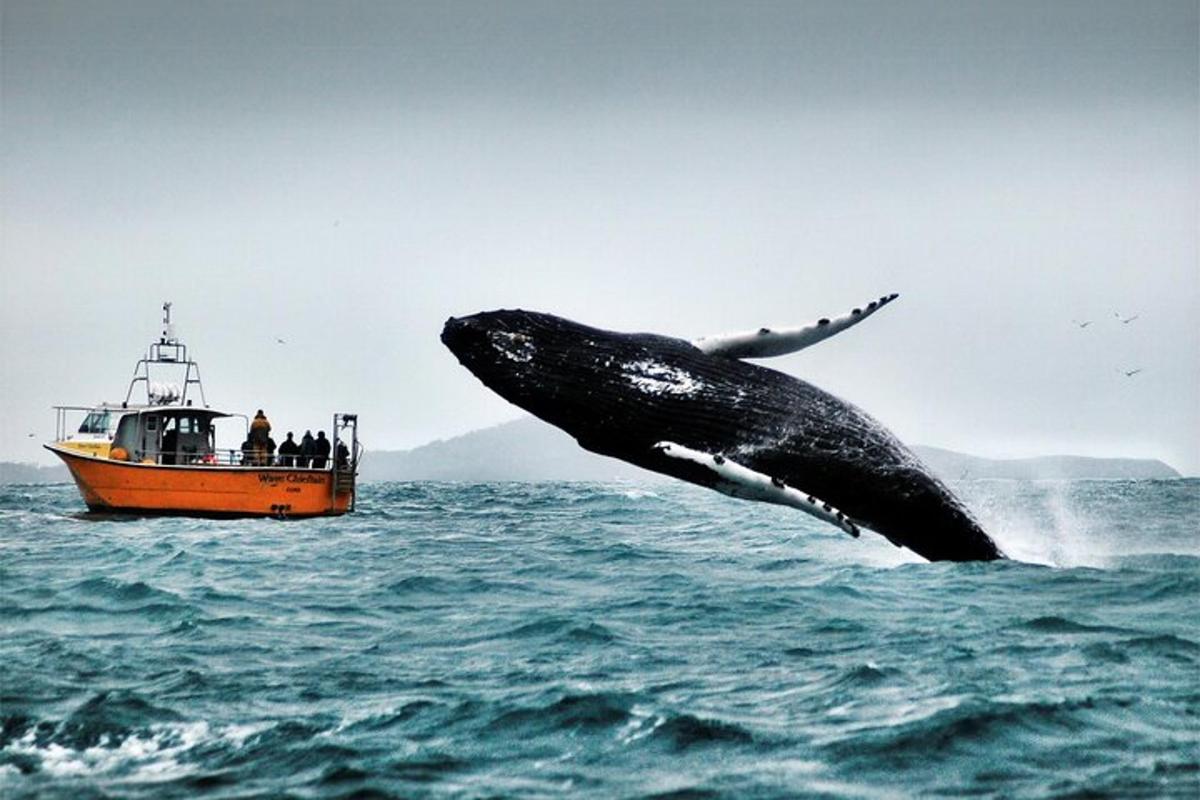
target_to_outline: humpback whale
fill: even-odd
[[[795,352],[856,325],[897,298],[892,293],[839,317],[796,328],[759,330],[686,340],[649,333],[622,333],[598,329],[545,313],[522,310],[497,310],[446,320],[440,339],[469,371],[501,397],[569,433],[585,449],[737,497],[786,505],[808,513],[856,537],[866,528],[930,560],[994,560],[1005,556],[963,505],[893,434],[857,407],[795,377],[745,361]]]

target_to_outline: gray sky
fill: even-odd
[[[0,266],[2,270],[0,459],[47,461],[37,444],[53,434],[52,404],[122,399],[134,361],[157,331],[160,302],[173,299],[180,332],[201,364],[210,402],[240,412],[266,407],[278,430],[326,427],[333,410],[358,410],[369,447],[404,448],[518,416],[461,368],[437,340],[445,317],[505,306],[549,311],[603,327],[690,336],[769,325],[804,324],[894,290],[902,299],[861,326],[803,353],[762,362],[813,382],[863,407],[907,440],[1003,457],[1056,452],[1157,457],[1190,474],[1200,473],[1200,172],[1198,2],[1020,2],[540,3],[0,2]],[[1113,312],[1140,317],[1123,326]]]

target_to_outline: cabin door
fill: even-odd
[[[160,418],[156,415],[143,415],[141,445],[140,449],[143,458],[150,458],[159,463],[161,429]]]

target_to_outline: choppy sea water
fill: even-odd
[[[1016,561],[987,564],[928,564],[867,532],[857,542],[790,509],[741,502],[681,484],[382,484],[362,487],[357,515],[308,522],[87,518],[73,486],[0,486],[0,797],[914,797],[1198,797],[1200,781],[1200,480],[1162,482],[960,483],[956,488]]]

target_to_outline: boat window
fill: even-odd
[[[120,421],[114,439],[113,446],[126,449],[128,453],[133,453],[137,446],[138,437],[137,422],[137,415],[131,414],[124,416]]]
[[[178,418],[178,424],[180,433],[200,433],[205,432],[208,428],[207,421],[194,416],[186,417],[182,416]]]
[[[106,411],[93,411],[88,414],[79,428],[78,433],[107,433],[110,420],[110,414]]]
[[[157,431],[158,417],[154,415],[146,415],[145,419],[146,421],[145,427],[147,431]]]

